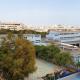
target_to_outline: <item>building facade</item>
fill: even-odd
[[[15,30],[19,31],[20,30],[24,30],[24,25],[20,23],[0,23],[0,29],[4,29]]]
[[[41,42],[41,35],[39,34],[23,34],[23,38],[26,40],[28,40],[32,42],[33,44],[37,44]]]
[[[75,45],[80,46],[80,32],[76,31],[56,31],[50,30],[48,34],[46,35],[46,39],[50,41],[51,40],[63,43],[71,44]]]

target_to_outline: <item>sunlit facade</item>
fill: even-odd
[[[20,23],[0,23],[0,29],[4,29],[15,30],[19,31],[20,30],[24,30],[24,25]]]
[[[80,32],[76,31],[56,31],[50,30],[48,34],[46,35],[46,39],[49,40],[57,41],[62,43],[73,44],[77,44],[79,47],[80,43]]]

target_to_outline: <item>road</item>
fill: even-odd
[[[30,75],[28,80],[41,80],[41,77],[47,75],[45,74],[54,73],[54,71],[59,70],[60,70],[60,67],[59,67],[55,65],[40,59],[36,59],[36,63],[37,69],[34,73]],[[25,80],[27,80],[26,78]]]

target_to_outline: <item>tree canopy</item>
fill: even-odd
[[[61,66],[65,66],[67,64],[72,64],[73,63],[71,55],[69,52],[62,52],[59,47],[58,47],[54,45],[49,45],[51,46],[35,46],[36,50],[36,53],[37,57],[48,61]]]
[[[6,79],[9,80],[15,80],[22,79],[23,80],[25,76],[28,77],[30,73],[34,72],[36,68],[35,67],[35,48],[34,47],[30,42],[20,38],[11,39],[15,37],[12,37],[10,33],[9,34],[7,40],[3,41],[3,42],[0,48],[0,71],[1,69],[3,73],[4,71],[5,77]]]

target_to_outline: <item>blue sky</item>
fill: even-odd
[[[0,0],[0,20],[3,21],[9,22],[10,21],[14,21],[21,22],[27,24],[32,24],[36,25],[41,24],[39,25],[43,24],[41,25],[45,24],[43,25],[52,24],[65,24],[76,25],[80,25],[80,0]]]

